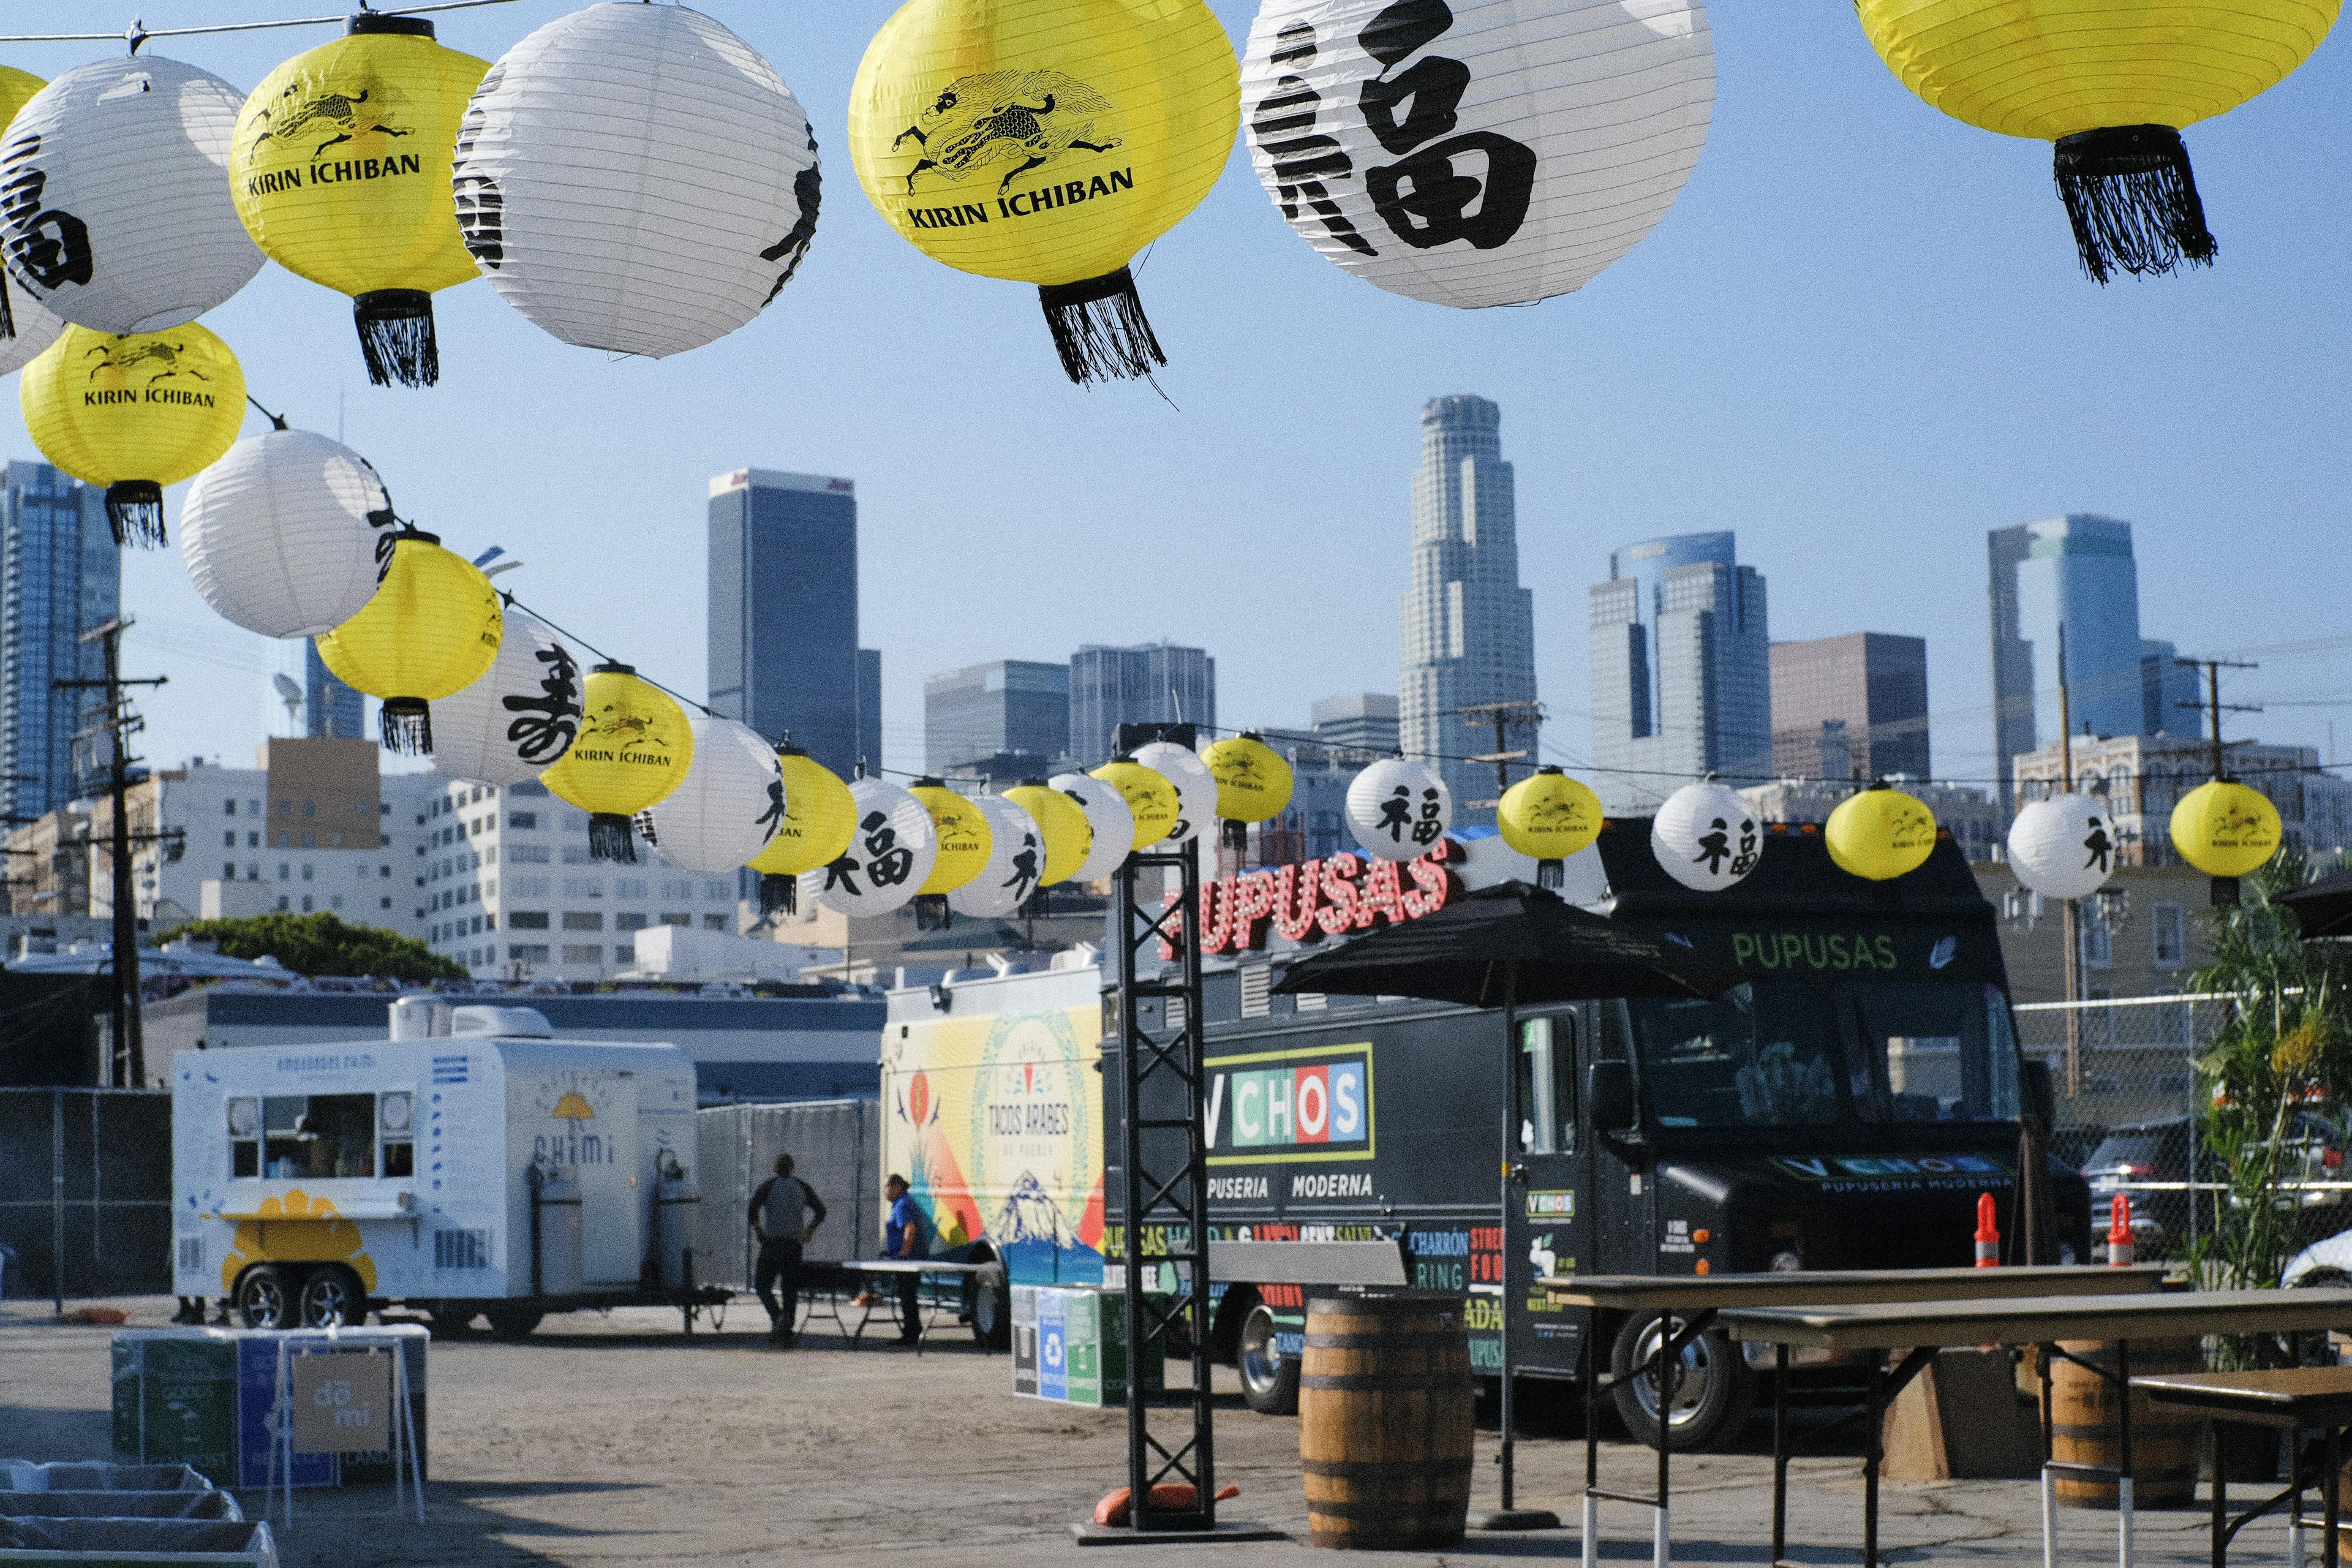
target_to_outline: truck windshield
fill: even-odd
[[[2015,1049],[2004,999],[1997,988],[1962,983],[1819,985],[1798,982],[1746,983],[1715,1001],[1642,1000],[1631,1005],[1641,1053],[1643,1094],[1651,1119],[1662,1127],[1816,1126],[1845,1121],[1890,1122],[2009,1120],[2016,1115]]]

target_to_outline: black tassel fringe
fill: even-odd
[[[1542,889],[1557,889],[1563,886],[1564,880],[1563,862],[1557,859],[1542,859],[1538,862],[1538,886]]]
[[[432,752],[433,742],[428,705],[424,700],[395,697],[383,700],[380,717],[380,736],[383,749],[396,755],[424,755]]]
[[[2221,909],[2238,906],[2242,901],[2242,892],[2239,879],[2234,878],[2212,878],[2210,883],[2210,901],[2212,908]]]
[[[913,901],[918,931],[935,931],[950,929],[952,919],[952,912],[945,895],[919,895]]]
[[[430,295],[419,290],[388,289],[359,294],[353,300],[355,324],[372,382],[377,385],[426,386],[437,384],[440,370]]]
[[[635,832],[644,839],[648,846],[658,848],[658,838],[651,810],[650,808],[639,812],[631,819]]]
[[[759,893],[761,916],[793,915],[797,913],[796,893],[798,878],[790,876],[764,874],[760,879]]]
[[[14,288],[0,279],[0,339],[13,340],[17,334],[9,297]]]
[[[1124,266],[1112,274],[1071,284],[1040,287],[1041,304],[1064,368],[1071,382],[1081,384],[1114,379],[1150,379],[1152,369],[1168,363],[1145,314],[1129,269]]]
[[[2185,147],[2178,132],[2158,124],[2099,129],[2061,138],[2055,143],[2053,178],[2068,214],[2084,272],[2103,286],[2117,268],[2135,276],[2169,274],[2180,265],[2210,266],[2218,246],[2209,230]]]
[[[150,480],[121,480],[108,487],[104,503],[117,546],[162,547],[166,542],[163,504],[161,486]]]
[[[636,859],[630,817],[622,815],[600,813],[591,815],[589,828],[591,860],[635,864]]]
[[[1224,848],[1245,852],[1247,845],[1247,824],[1234,819],[1223,819],[1221,826],[1221,844]]]

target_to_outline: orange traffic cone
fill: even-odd
[[[2130,1220],[2130,1201],[2127,1194],[2117,1193],[2113,1198],[2111,1207],[2111,1225],[2106,1237],[2109,1265],[2113,1267],[2129,1267],[2135,1262],[2135,1247]]]
[[[1977,1226],[1974,1237],[1976,1268],[1999,1267],[2000,1235],[1997,1228],[1995,1202],[1990,1192],[1979,1194],[1977,1214]]]

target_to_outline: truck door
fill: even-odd
[[[1505,1295],[1507,1323],[1515,1366],[1568,1373],[1575,1371],[1582,1314],[1553,1306],[1535,1282],[1546,1276],[1591,1272],[1591,1226],[1578,1093],[1582,1063],[1579,1014],[1572,1008],[1520,1017],[1513,1054],[1517,1137],[1511,1184],[1517,1199],[1506,1207]]]
[[[630,1073],[595,1074],[593,1090],[578,1096],[593,1112],[593,1119],[576,1121],[574,1175],[580,1189],[582,1206],[583,1283],[592,1289],[631,1289],[638,1284],[646,1254],[645,1229],[647,1185],[638,1160],[638,1099],[635,1077]]]

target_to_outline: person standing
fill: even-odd
[[[894,1173],[886,1179],[885,1194],[888,1205],[885,1229],[885,1257],[900,1260],[919,1260],[929,1257],[929,1226],[919,1205],[911,1198],[909,1184],[904,1176]],[[901,1329],[900,1342],[908,1346],[919,1342],[921,1333],[919,1301],[920,1274],[909,1271],[902,1276],[898,1289]]]
[[[755,1291],[771,1320],[770,1340],[780,1347],[790,1348],[796,1343],[797,1311],[803,1248],[827,1215],[824,1205],[808,1185],[793,1176],[794,1162],[788,1152],[777,1155],[772,1177],[761,1183],[751,1195],[746,1218],[759,1247],[754,1279]]]

